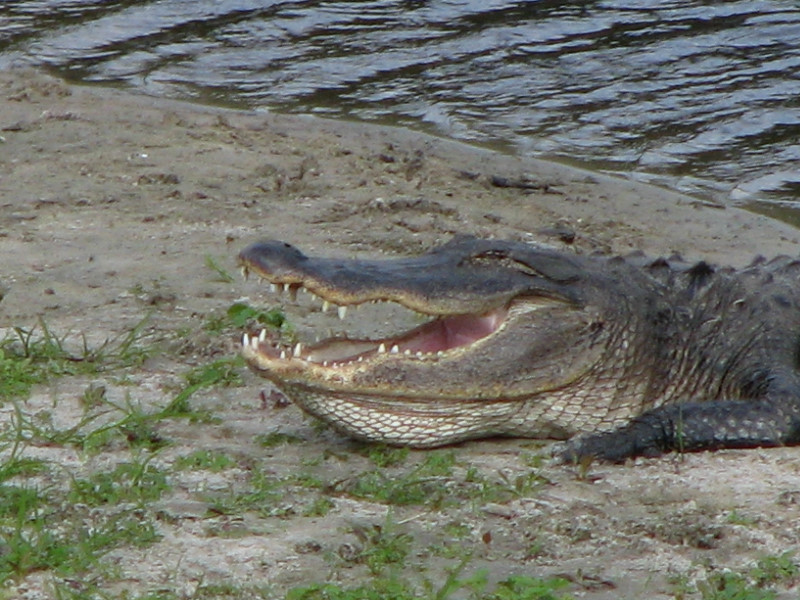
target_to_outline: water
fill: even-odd
[[[126,86],[146,93],[241,107],[261,107],[400,124],[532,155],[555,158],[607,171],[630,173],[637,178],[728,203],[749,205],[790,220],[800,214],[800,6],[796,1],[736,0],[728,2],[615,0],[589,2],[481,0],[449,1],[382,0],[337,2],[229,0],[123,0],[99,2],[76,0],[5,0],[0,3],[0,67],[17,64],[42,65],[71,80]]]

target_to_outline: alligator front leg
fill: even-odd
[[[585,457],[593,457],[612,462],[620,462],[632,456],[657,456],[670,451],[698,451],[725,448],[752,448],[796,444],[800,443],[800,396],[784,393],[764,400],[750,401],[726,401],[680,404],[664,406],[645,413],[619,429],[608,432],[581,436],[569,441],[557,451],[557,457],[566,462],[577,461]]]

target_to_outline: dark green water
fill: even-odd
[[[564,159],[604,170],[632,173],[634,177],[729,203],[767,206],[767,210],[800,212],[800,3],[774,0],[694,1],[517,2],[496,0],[468,1],[352,1],[328,2],[232,0],[125,0],[98,2],[75,0],[4,0],[0,2],[0,68],[15,64],[43,65],[72,80],[126,86],[146,93],[234,106],[275,108],[407,125],[466,140],[488,143],[533,155]]]

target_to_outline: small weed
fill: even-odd
[[[0,401],[16,397],[28,396],[32,386],[40,381],[41,376],[38,368],[33,364],[31,359],[0,344]]]
[[[35,328],[13,327],[14,334],[0,341],[0,401],[18,397],[27,397],[33,385],[45,382],[51,378],[68,375],[93,374],[113,369],[137,366],[154,352],[155,345],[143,343],[150,335],[145,332],[146,317],[129,331],[116,337],[108,339],[96,347],[91,347],[84,336],[77,336],[77,344],[68,342],[69,335],[57,336],[42,319]]]
[[[225,387],[242,385],[241,369],[244,365],[243,359],[236,357],[219,359],[209,364],[199,367],[188,372],[184,377],[189,387],[205,387],[220,386]]]
[[[242,385],[241,370],[245,364],[240,356],[222,358],[206,365],[193,369],[184,375],[186,385],[159,414],[159,418],[180,417],[187,417],[194,421],[207,422],[212,418],[208,415],[193,410],[188,401],[194,393],[203,388],[221,386],[225,387]]]
[[[733,509],[726,517],[726,521],[730,524],[736,525],[753,526],[757,524],[757,520],[752,517],[744,515]]]
[[[107,389],[105,385],[98,383],[92,383],[85,389],[80,401],[81,404],[85,410],[89,410],[97,408],[105,404]]]
[[[447,489],[444,481],[437,478],[425,477],[420,470],[416,469],[410,473],[399,477],[394,477],[378,471],[369,471],[346,483],[346,491],[353,496],[386,504],[395,505],[440,504],[447,495]]]
[[[568,581],[559,578],[545,579],[518,575],[514,575],[501,582],[493,592],[485,596],[486,600],[568,600],[572,597],[568,595],[557,594],[557,590],[567,587]]]
[[[466,523],[459,521],[453,521],[444,525],[443,530],[446,534],[456,539],[466,539],[470,534],[472,528]]]
[[[363,562],[373,574],[377,575],[383,571],[386,567],[402,565],[410,553],[413,539],[409,534],[395,531],[396,527],[388,515],[384,525],[376,525],[371,528],[354,528],[353,532],[362,544],[362,550],[353,558],[357,562]]]
[[[48,467],[46,463],[39,459],[19,457],[13,452],[11,456],[6,457],[4,461],[0,464],[0,482],[19,476],[26,477],[48,472]]]
[[[457,592],[463,590],[469,592],[469,597],[475,600],[571,600],[572,596],[559,593],[569,583],[562,579],[544,579],[519,575],[514,575],[498,583],[492,591],[487,591],[488,579],[486,571],[480,571],[468,578],[458,579],[465,564],[463,560],[451,573],[444,583],[438,587],[429,581],[423,582],[424,594],[417,587],[397,577],[377,578],[367,585],[349,588],[344,588],[335,584],[317,584],[291,589],[286,596],[287,600],[448,600],[453,597],[462,598]]]
[[[410,452],[407,446],[398,448],[377,444],[369,444],[364,446],[365,454],[373,464],[378,467],[389,467],[402,464],[407,458]]]
[[[777,556],[768,556],[763,558],[758,561],[755,567],[751,570],[750,575],[758,586],[772,585],[782,583],[793,583],[800,579],[800,566],[795,561],[793,552],[789,551]]]
[[[225,495],[214,494],[204,499],[212,506],[212,511],[222,514],[236,514],[246,511],[251,511],[262,517],[287,516],[293,514],[302,514],[306,516],[322,516],[335,506],[330,499],[323,495],[309,493],[309,491],[319,491],[325,489],[325,482],[303,469],[283,476],[270,475],[268,467],[257,465],[252,468],[246,489],[232,489]]]
[[[431,476],[447,477],[452,476],[454,467],[456,464],[456,457],[454,452],[449,451],[447,452],[432,452],[427,454],[424,459],[421,469],[427,474]]]
[[[697,583],[697,587],[703,600],[774,600],[777,596],[773,590],[759,588],[751,584],[746,575],[730,572],[714,572],[706,580]]]
[[[65,429],[58,428],[54,422],[53,414],[49,411],[43,410],[33,414],[28,414],[23,410],[18,401],[14,401],[13,410],[9,420],[9,431],[13,431],[14,436],[18,443],[59,446],[70,445],[80,447],[86,438],[85,429],[99,418],[100,414],[86,415],[75,424]]]
[[[283,312],[278,308],[267,310],[255,308],[246,303],[239,302],[231,305],[227,310],[224,316],[213,316],[206,322],[205,329],[210,332],[219,333],[230,330],[239,331],[250,328],[267,327],[277,330],[284,330],[288,329],[288,323]]]
[[[64,513],[49,508],[43,509],[37,504],[32,505],[21,503],[14,517],[0,521],[2,536],[0,559],[0,584],[13,576],[20,576],[38,570],[51,570],[61,576],[73,576],[82,574],[95,565],[105,553],[121,545],[146,546],[156,541],[159,537],[152,523],[131,512],[114,515],[94,515],[87,526],[84,521],[88,518],[66,518]],[[48,507],[53,505],[52,499]]]
[[[186,456],[179,457],[175,462],[175,468],[182,470],[206,470],[214,472],[220,472],[235,465],[236,461],[231,458],[224,453],[207,450],[198,450]]]
[[[32,415],[25,413],[16,400],[14,404],[14,410],[9,421],[8,431],[12,432],[17,444],[25,444],[56,446],[73,446],[90,453],[95,453],[108,446],[115,437],[122,434],[130,447],[137,447],[155,450],[168,443],[153,428],[154,416],[145,413],[127,398],[125,406],[121,406],[105,401],[107,409],[86,414],[73,425],[63,429],[58,428],[54,422],[52,412],[44,410]],[[94,426],[95,422],[116,411],[123,413],[121,418],[106,424]]]
[[[255,437],[255,442],[260,446],[264,448],[270,448],[287,444],[294,444],[301,443],[303,439],[295,435],[279,432],[273,432],[268,434],[260,434]]]
[[[303,516],[316,517],[320,517],[326,515],[335,506],[332,500],[326,497],[322,496],[316,498],[307,506],[303,512]]]
[[[778,597],[777,592],[773,589],[775,585],[794,585],[800,577],[800,566],[794,560],[792,552],[786,552],[777,556],[767,556],[757,561],[755,566],[743,572],[735,572],[726,570],[712,571],[705,580],[697,582],[694,590],[685,577],[681,577],[675,582],[674,599],[679,600],[698,594],[701,600],[772,600]]]
[[[169,444],[169,440],[165,438],[158,431],[155,426],[161,416],[158,412],[154,415],[143,412],[140,407],[127,413],[119,422],[115,424],[113,429],[101,430],[94,432],[87,439],[83,446],[86,451],[95,451],[107,443],[112,434],[116,431],[123,435],[128,445],[132,448],[137,448],[153,452]]]
[[[415,592],[407,583],[394,579],[374,581],[369,585],[351,588],[344,588],[334,584],[317,584],[291,589],[286,596],[286,600],[418,600],[419,596]]]
[[[72,503],[82,503],[89,506],[114,505],[125,503],[134,503],[140,505],[159,499],[163,493],[169,489],[165,473],[149,464],[152,454],[143,460],[133,463],[120,463],[113,471],[95,473],[85,479],[73,479],[71,489],[67,496],[67,500]]]
[[[265,310],[252,307],[245,303],[235,303],[227,309],[227,315],[232,325],[238,328],[242,328],[253,322],[278,329],[282,328],[286,323],[286,319],[284,313],[278,309]]]
[[[223,283],[234,283],[234,277],[229,274],[218,262],[215,258],[210,255],[205,255],[205,265],[218,276],[216,280]]]
[[[177,295],[166,286],[163,277],[156,279],[152,279],[149,286],[139,283],[133,285],[128,291],[138,302],[146,306],[153,307],[157,307],[161,305],[174,306],[177,301]]]
[[[190,600],[264,600],[278,597],[269,586],[244,586],[232,583],[217,583],[215,584],[202,585],[194,591]],[[173,600],[170,598],[165,598],[162,600]],[[130,600],[140,600],[138,598]]]
[[[30,487],[24,487],[4,484],[0,486],[0,519],[4,519],[18,515],[20,511],[26,512],[36,510],[44,501],[38,490]]]
[[[411,505],[422,504],[434,508],[465,501],[502,502],[515,498],[533,494],[543,485],[543,480],[535,471],[529,471],[512,479],[503,473],[499,474],[500,480],[490,479],[473,466],[457,470],[454,452],[432,452],[426,454],[421,462],[405,473],[394,470],[378,469],[367,471],[353,479],[344,482],[344,491],[357,497],[392,505]],[[378,464],[393,465],[409,456],[402,450],[389,452],[378,446],[378,451],[369,457]]]
[[[215,496],[206,500],[210,503],[212,512],[223,514],[238,514],[245,511],[253,511],[262,516],[274,516],[280,514],[284,510],[277,505],[283,496],[281,481],[258,470],[254,470],[251,474],[248,489],[240,492],[232,490],[226,496]]]

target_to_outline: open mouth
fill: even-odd
[[[345,334],[333,336],[311,344],[296,343],[292,345],[282,343],[273,339],[265,329],[257,335],[244,334],[242,339],[243,353],[246,358],[255,358],[272,363],[312,364],[327,367],[338,367],[373,360],[379,357],[396,355],[409,358],[426,360],[443,358],[476,343],[497,331],[506,319],[508,308],[503,306],[478,314],[439,315],[424,324],[398,334],[373,339],[349,337]],[[301,288],[321,303],[321,312],[328,312],[332,306],[331,300],[319,296],[297,284],[288,285],[272,284],[273,292],[286,290],[294,300]],[[335,308],[341,321],[347,317],[348,305],[341,305]]]

